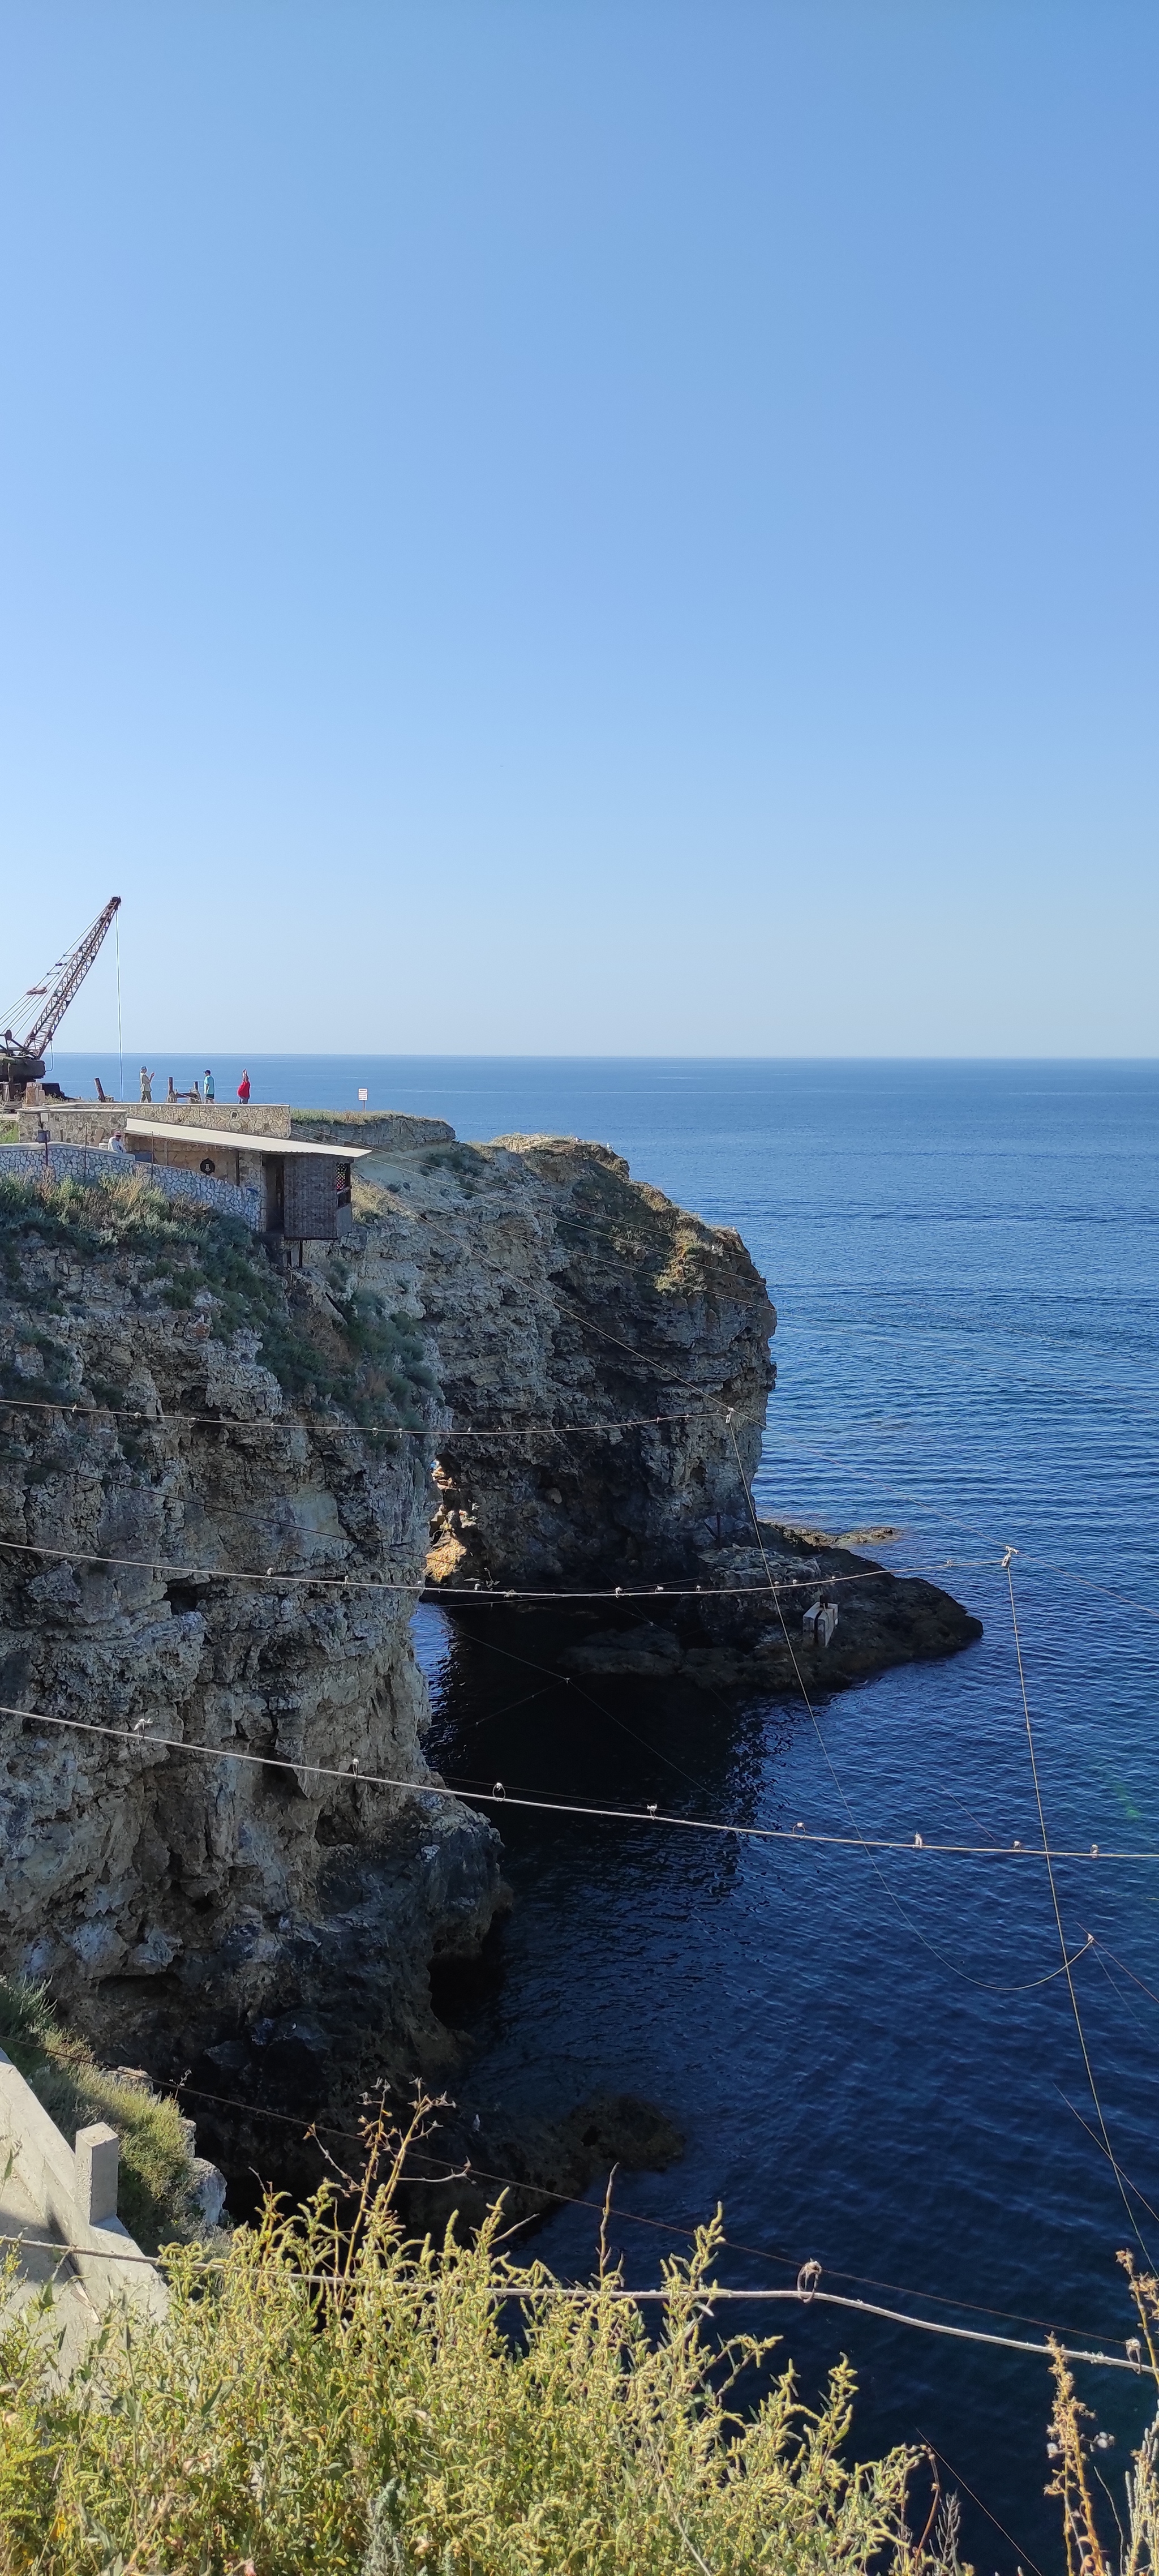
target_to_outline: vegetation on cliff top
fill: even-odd
[[[142,1258],[141,1279],[158,1285],[164,1303],[191,1311],[202,1289],[213,1295],[213,1332],[226,1342],[240,1329],[259,1334],[261,1360],[289,1395],[315,1403],[333,1403],[365,1428],[422,1428],[421,1398],[436,1386],[412,1318],[352,1289],[347,1276],[332,1277],[332,1313],[324,1319],[302,1290],[279,1273],[243,1222],[192,1201],[170,1201],[143,1175],[130,1171],[93,1184],[0,1179],[0,1265],[5,1293],[47,1315],[64,1312],[59,1295],[48,1298],[26,1275],[26,1256],[37,1244],[94,1261],[124,1252]],[[68,1358],[62,1346],[37,1333],[50,1393],[55,1385],[49,1363]]]

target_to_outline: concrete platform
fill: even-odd
[[[0,2165],[0,2255],[17,2254],[19,2268],[15,2280],[0,2292],[0,2317],[7,2319],[38,2304],[35,2328],[49,2350],[56,2348],[56,2366],[63,2377],[75,2369],[100,2321],[99,2312],[90,2300],[71,2260],[34,2205],[14,2170],[5,2174]],[[47,2291],[51,2302],[40,2307]]]

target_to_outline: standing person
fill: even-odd
[[[249,1103],[251,1089],[250,1080],[247,1070],[243,1069],[242,1077],[237,1088],[237,1099],[244,1105]]]
[[[211,1070],[207,1068],[204,1075],[203,1095],[205,1102],[209,1103],[215,1101],[215,1087],[214,1080]]]
[[[140,1099],[142,1104],[152,1104],[152,1092],[151,1088],[153,1073],[143,1064],[140,1069]]]

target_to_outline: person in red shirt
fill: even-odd
[[[240,1103],[245,1104],[249,1103],[251,1088],[248,1072],[243,1069],[243,1074],[237,1089],[237,1096]]]

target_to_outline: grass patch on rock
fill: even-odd
[[[412,1317],[391,1312],[375,1295],[350,1290],[324,1319],[303,1289],[277,1271],[244,1222],[193,1202],[172,1202],[145,1176],[131,1171],[97,1183],[0,1179],[0,1274],[9,1297],[59,1313],[59,1301],[46,1299],[29,1257],[38,1246],[95,1261],[129,1253],[141,1262],[137,1278],[176,1311],[192,1311],[202,1290],[213,1295],[212,1332],[226,1343],[240,1329],[258,1334],[261,1360],[289,1396],[316,1405],[334,1405],[365,1429],[423,1428],[422,1398],[437,1389]],[[37,1387],[51,1397],[67,1390]]]

